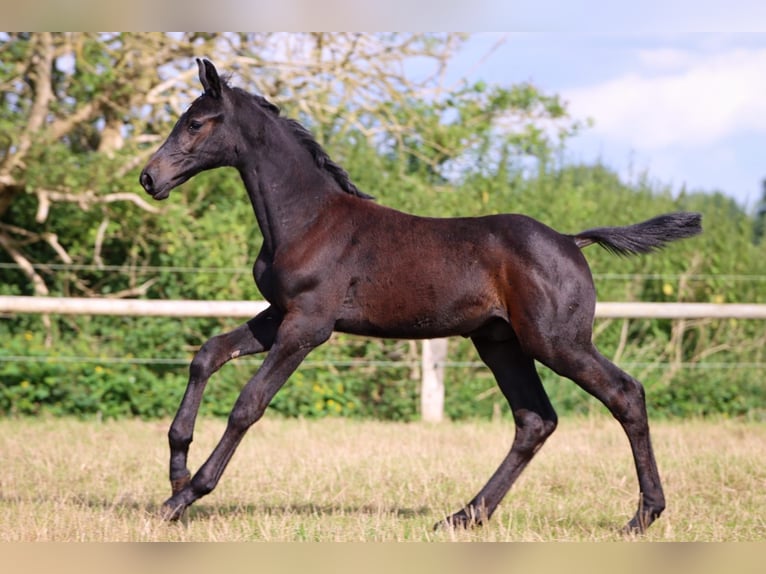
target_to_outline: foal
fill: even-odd
[[[524,215],[509,214],[472,218],[437,219],[410,215],[371,202],[298,122],[280,116],[278,108],[261,97],[228,85],[208,60],[197,60],[204,93],[192,103],[140,174],[140,185],[157,200],[168,198],[171,190],[201,171],[228,165],[238,170],[263,235],[263,244],[254,264],[254,280],[270,307],[233,331],[213,337],[203,345],[191,363],[188,387],[169,431],[171,496],[162,507],[166,519],[178,519],[192,503],[213,490],[246,431],[261,417],[272,398],[312,349],[326,341],[334,330],[366,336],[402,338],[469,337],[494,376],[513,413],[517,431],[510,451],[486,484],[466,506],[444,520],[449,525],[464,526],[487,521],[509,489],[558,423],[534,366],[536,360],[573,381],[601,401],[625,429],[633,453],[639,486],[639,507],[626,529],[641,532],[660,516],[666,504],[651,444],[642,385],[599,353],[591,342],[596,296],[591,274],[581,248],[594,243],[620,255],[648,253],[671,241],[699,234],[701,217],[693,213],[671,213],[632,226],[592,228],[575,235],[562,234]],[[266,359],[238,396],[220,442],[193,478],[187,467],[187,455],[200,402],[209,377],[232,358],[268,351]]]

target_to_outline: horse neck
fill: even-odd
[[[239,168],[240,175],[246,188],[264,239],[264,249],[273,254],[280,245],[298,236],[321,216],[321,211],[332,193],[337,193],[327,175],[318,167],[309,153],[301,144],[280,130],[266,130],[265,138],[246,153],[247,160]]]

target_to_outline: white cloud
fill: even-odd
[[[660,49],[643,49],[638,51],[638,60],[643,67],[651,71],[669,72],[682,70],[689,67],[695,63],[697,55],[687,50],[672,48],[662,48]]]
[[[639,150],[655,151],[672,146],[691,148],[709,145],[741,132],[766,132],[766,49],[752,50],[741,49],[705,55],[686,51],[662,49],[658,50],[642,50],[638,55],[638,68],[634,71],[596,85],[561,91],[564,99],[568,100],[571,113],[578,118],[589,117],[595,120],[593,132],[610,140],[626,143]]]

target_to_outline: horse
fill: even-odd
[[[651,443],[643,385],[603,356],[591,342],[597,292],[582,249],[594,243],[622,256],[650,253],[673,241],[701,233],[701,214],[686,212],[667,213],[637,224],[618,227],[596,227],[573,235],[563,234],[528,216],[516,213],[454,218],[420,217],[383,206],[355,186],[348,175],[299,122],[281,115],[278,107],[261,96],[230,85],[209,60],[197,58],[202,93],[183,114],[140,173],[139,184],[156,200],[165,200],[173,189],[202,171],[227,166],[238,169],[264,240],[253,266],[253,278],[269,307],[232,331],[212,337],[197,351],[190,364],[188,385],[168,432],[170,452],[169,476],[172,494],[160,508],[163,519],[178,520],[190,505],[213,490],[246,432],[263,414],[271,400],[312,349],[326,342],[334,331],[373,337],[419,339],[459,336],[470,338],[480,357],[493,374],[512,412],[516,432],[510,450],[489,480],[465,506],[435,526],[468,527],[485,523],[535,454],[557,427],[557,417],[534,366],[536,361],[569,379],[602,402],[624,429],[632,450],[639,486],[639,507],[624,530],[641,533],[661,515],[666,503]],[[200,402],[209,378],[229,360],[261,352],[268,354],[237,397],[220,440],[193,477],[186,464]]]

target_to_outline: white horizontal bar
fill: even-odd
[[[98,315],[151,316],[186,317],[253,317],[268,307],[266,301],[226,301],[126,299],[49,297],[0,296],[0,312],[54,314]]]
[[[52,314],[194,317],[253,317],[268,307],[268,303],[261,301],[221,301],[124,299],[14,296],[0,296],[0,313],[29,313]],[[623,302],[605,302],[596,304],[596,318],[666,318],[670,319],[717,318],[766,319],[766,304],[665,303]]]
[[[766,304],[726,304],[704,303],[660,303],[638,302],[605,302],[596,304],[596,316],[602,318],[666,318],[670,319],[719,318],[758,319],[766,319]]]

